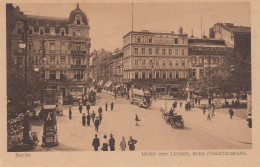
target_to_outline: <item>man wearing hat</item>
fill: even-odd
[[[90,121],[91,117],[89,113],[88,112],[87,119],[87,125],[90,126]]]
[[[109,140],[110,151],[115,151],[115,138],[114,140],[112,133],[110,136],[111,138]]]
[[[95,125],[95,131],[99,132],[98,131],[98,128],[100,124],[98,117],[97,116],[94,123]]]
[[[82,125],[85,126],[86,122],[86,117],[84,113],[83,112],[82,121]]]
[[[97,134],[95,134],[95,138],[93,139],[92,146],[93,146],[95,151],[98,151],[98,147],[100,146],[100,141],[98,137],[97,139]]]
[[[125,139],[126,138],[122,137],[122,141],[120,143],[120,147],[122,151],[125,151],[126,147],[126,144]]]
[[[134,151],[135,149],[135,145],[137,142],[137,140],[133,139],[132,140],[132,136],[130,136],[130,140],[128,141],[129,149],[130,151]]]

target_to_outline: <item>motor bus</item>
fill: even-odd
[[[132,101],[129,103],[134,104],[135,104],[139,106],[140,107],[149,108],[151,104],[151,95],[149,91],[145,91],[137,89],[133,89],[132,91],[132,95],[129,97],[131,97],[130,101]]]

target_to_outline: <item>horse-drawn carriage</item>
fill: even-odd
[[[182,115],[177,115],[177,113],[171,114],[170,114],[166,112],[164,111],[166,110],[161,109],[163,119],[165,120],[167,124],[172,126],[174,128],[184,128],[184,118],[183,120]]]

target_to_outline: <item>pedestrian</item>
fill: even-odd
[[[197,100],[199,99],[195,98],[195,104],[197,104]]]
[[[90,104],[88,103],[87,103],[86,107],[88,114],[90,109]]]
[[[95,112],[93,111],[91,115],[91,117],[94,125],[94,120],[96,116]]]
[[[130,140],[128,141],[129,149],[130,151],[134,151],[135,149],[135,145],[137,142],[137,140],[133,139],[131,135],[130,137]]]
[[[186,103],[185,106],[185,111],[189,112],[188,111],[188,103]]]
[[[93,139],[92,146],[94,147],[94,151],[98,151],[98,147],[100,146],[100,141],[98,137],[97,139],[97,134],[95,134],[95,138]]]
[[[214,112],[215,114],[215,110],[213,106],[211,110],[212,119],[214,115],[215,116]]]
[[[198,101],[199,107],[200,105],[200,99],[199,97]]]
[[[72,115],[71,106],[69,109],[69,119],[72,119]]]
[[[111,111],[113,111],[114,105],[113,101],[110,105],[111,105]]]
[[[103,145],[101,149],[101,150],[106,151],[108,151],[108,146],[107,137],[108,136],[104,135],[104,140]]]
[[[115,100],[117,96],[116,90],[114,93]]]
[[[180,108],[182,108],[182,99],[180,102]]]
[[[110,151],[115,151],[115,139],[114,139],[112,134],[110,134],[109,144],[110,148]]]
[[[105,105],[105,109],[107,112],[108,106],[107,101]]]
[[[207,121],[211,121],[211,115],[210,110],[208,110]]]
[[[126,144],[125,139],[126,138],[122,137],[122,141],[120,143],[120,147],[122,151],[125,151],[126,147]]]
[[[140,118],[139,120],[137,113],[135,118],[136,124],[136,126],[139,126],[138,122],[142,120]]]
[[[102,110],[101,105],[99,109],[98,108],[98,113],[101,114],[102,112]]]
[[[97,116],[94,123],[95,127],[95,131],[99,132],[98,131],[98,127],[99,129],[100,122]]]
[[[99,114],[99,120],[101,125],[102,117],[102,113]]]
[[[169,110],[169,115],[173,116],[173,109],[171,108],[170,112]]]
[[[229,110],[230,118],[231,120],[234,114],[232,107],[231,106]]]
[[[86,117],[84,113],[83,112],[82,121],[82,125],[85,126],[86,122]]]
[[[203,111],[204,116],[206,112],[206,107],[204,105],[202,109]]]
[[[82,105],[79,105],[79,109],[81,115],[82,112]]]
[[[188,104],[188,110],[191,110],[191,105],[189,101]]]
[[[175,102],[172,103],[172,108],[175,108]]]
[[[89,113],[88,112],[87,119],[87,125],[90,126],[90,121],[91,117]]]

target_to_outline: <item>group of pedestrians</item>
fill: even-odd
[[[103,141],[102,145],[100,144],[100,140],[97,135],[98,134],[95,134],[95,138],[93,140],[92,145],[94,149],[94,151],[98,151],[99,147],[101,146],[101,150],[104,151],[115,151],[115,144],[116,142],[112,134],[110,134],[110,139],[108,140],[106,135],[103,136]],[[130,135],[128,143],[129,149],[130,151],[134,151],[135,149],[135,145],[137,142],[137,140],[133,139]],[[127,147],[126,142],[124,137],[122,137],[122,139],[119,145],[121,149],[121,151],[125,151],[126,147]]]

